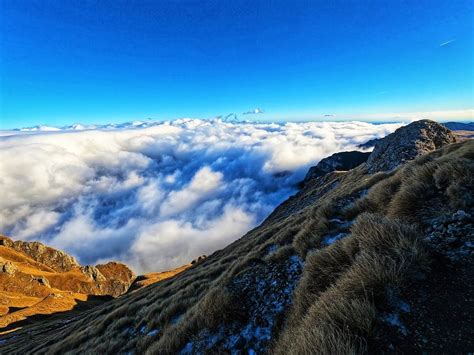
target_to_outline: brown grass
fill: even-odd
[[[187,269],[193,265],[191,264],[187,264],[180,267],[167,271],[150,273],[140,276],[138,280],[135,281],[131,287],[130,291],[133,292],[137,290],[150,285],[170,278]]]
[[[401,283],[414,266],[423,262],[425,257],[418,232],[414,228],[399,221],[393,221],[381,215],[365,213],[359,216],[351,231],[351,236],[313,254],[308,257],[304,273],[294,296],[294,304],[287,327],[277,344],[274,352],[282,354],[321,353],[363,352],[366,346],[361,339],[370,335],[375,320],[376,308],[374,300],[381,296],[388,285]],[[346,340],[339,343],[338,336]]]

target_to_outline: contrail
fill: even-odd
[[[447,41],[443,43],[442,43],[438,46],[442,47],[446,46],[455,41],[456,40],[450,40],[448,41]]]

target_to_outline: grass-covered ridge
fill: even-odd
[[[429,266],[432,260],[425,240],[425,230],[431,219],[461,210],[469,211],[473,209],[474,141],[450,145],[410,162],[391,172],[367,174],[364,165],[348,172],[335,172],[307,183],[301,191],[281,205],[264,223],[224,249],[217,252],[173,278],[137,291],[94,309],[64,324],[48,323],[19,330],[14,337],[3,337],[0,351],[12,353],[143,353],[160,353],[229,352],[233,350],[298,354],[305,353],[362,353],[371,346],[389,290],[398,289]]]

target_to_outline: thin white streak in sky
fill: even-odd
[[[441,47],[447,46],[448,45],[456,41],[454,40],[450,40],[445,42],[444,42],[439,45]]]

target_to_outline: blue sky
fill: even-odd
[[[265,108],[266,114],[240,116],[256,120],[358,119],[391,120],[400,113],[417,113],[432,118],[471,119],[473,105],[473,1],[225,1],[41,1],[1,1],[1,57],[0,128],[10,128],[39,124],[62,125],[76,123],[106,123],[148,118],[167,119],[182,117],[208,118],[232,112],[241,113],[257,107]]]

